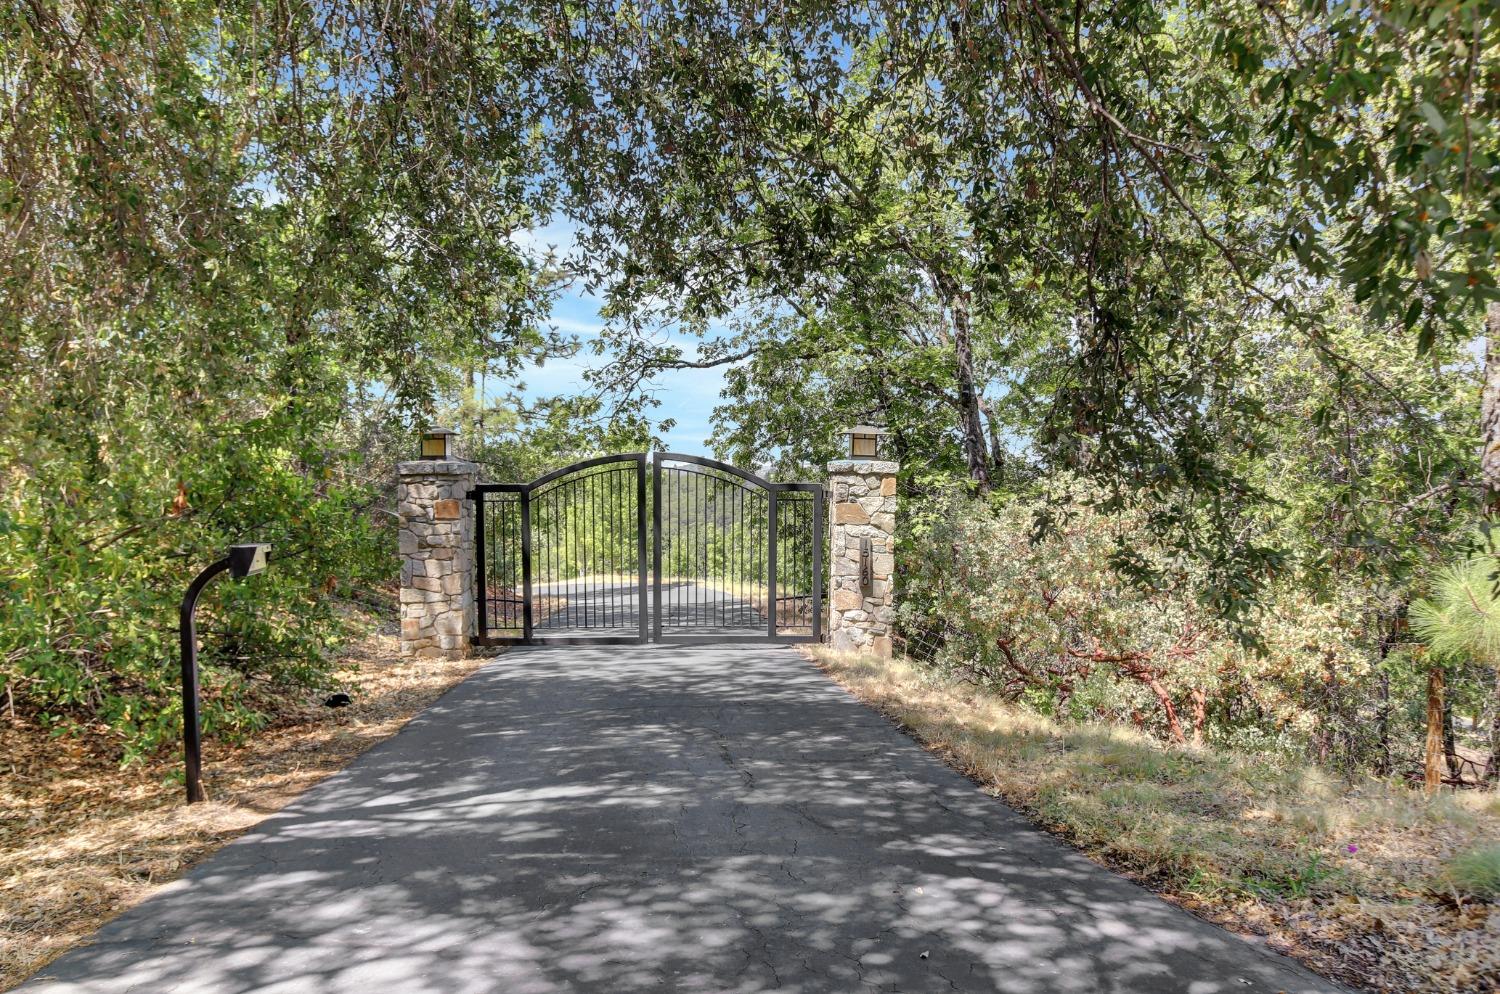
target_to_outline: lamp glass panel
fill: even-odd
[[[872,457],[876,455],[877,449],[877,440],[875,436],[869,435],[853,435],[851,451],[854,457]]]
[[[439,436],[425,436],[422,440],[422,454],[424,458],[442,458],[446,456],[446,437],[438,435]]]

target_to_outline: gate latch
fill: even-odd
[[[868,537],[864,537],[859,540],[859,582],[862,590],[868,591],[872,585],[872,546],[871,541]]]

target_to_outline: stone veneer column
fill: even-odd
[[[401,615],[401,652],[404,657],[460,659],[469,654],[476,613],[474,590],[474,503],[466,498],[478,479],[478,466],[465,460],[402,462],[398,466],[399,549],[402,561],[400,601]]]
[[[892,652],[891,627],[894,620],[893,588],[897,466],[896,462],[864,460],[840,460],[828,464],[831,511],[830,602],[829,639],[831,647],[839,651],[866,651],[888,657]],[[861,583],[861,538],[870,540],[870,582],[866,585]]]

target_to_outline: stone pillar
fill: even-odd
[[[865,651],[888,657],[892,652],[891,631],[894,618],[893,590],[897,463],[888,461],[842,460],[828,464],[831,511],[829,519],[831,529],[829,642],[836,651]],[[868,539],[868,575],[862,575],[861,542]]]
[[[402,561],[400,601],[401,617],[401,650],[403,657],[460,659],[469,653],[476,620],[474,581],[474,503],[466,498],[478,479],[478,466],[465,460],[402,462],[398,466],[399,549]]]

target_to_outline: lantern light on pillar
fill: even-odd
[[[848,448],[848,457],[852,459],[878,459],[881,437],[890,434],[885,429],[864,425],[857,425],[840,432],[847,438]]]
[[[457,435],[457,430],[441,427],[433,427],[425,430],[422,435],[421,444],[421,456],[422,460],[439,461],[447,461],[450,457],[450,439]]]

